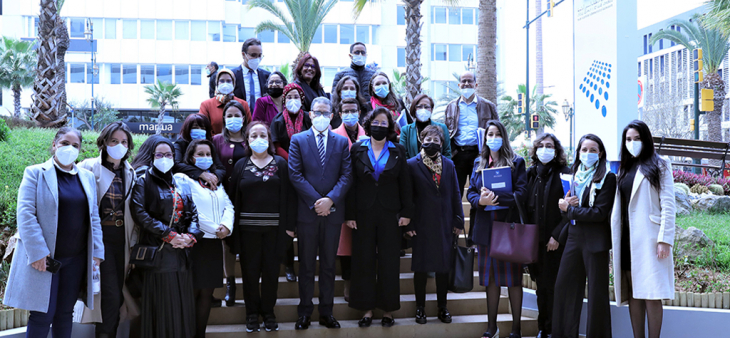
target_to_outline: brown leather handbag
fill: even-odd
[[[521,264],[529,264],[537,262],[538,258],[539,229],[536,224],[526,224],[524,221],[522,206],[514,193],[513,194],[517,207],[520,222],[512,221],[511,217],[514,207],[508,212],[508,216],[505,222],[499,221],[493,221],[489,256],[495,259],[502,261]]]

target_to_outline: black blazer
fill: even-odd
[[[394,142],[395,148],[390,148],[390,154],[384,170],[380,175],[378,181],[373,178],[372,173],[374,169],[368,155],[368,148],[363,141],[358,141],[350,147],[353,176],[353,183],[349,190],[347,198],[346,220],[357,220],[357,210],[367,210],[372,208],[375,203],[379,203],[384,209],[399,213],[401,217],[411,218],[413,214],[413,199],[412,180],[408,167],[405,146]]]
[[[242,65],[240,65],[232,69],[235,75],[235,81],[234,96],[235,96],[247,102],[251,108],[251,113],[253,114],[255,107],[255,102],[248,102],[248,97],[245,88],[245,80],[243,74]],[[256,69],[258,77],[261,95],[262,97],[267,94],[268,89],[267,85],[269,74],[271,73],[261,68]]]
[[[578,207],[568,206],[566,215],[569,220],[575,220],[575,225],[568,225],[563,231],[564,234],[568,228],[568,234],[577,236],[582,239],[590,252],[598,252],[610,250],[612,246],[611,239],[611,220],[610,218],[614,202],[616,187],[616,177],[614,173],[609,172],[605,178],[604,184],[600,190],[596,190],[596,195],[593,207],[589,207],[589,193],[592,183],[584,189],[581,205]],[[560,237],[565,237],[562,233]]]
[[[548,165],[552,168],[552,172],[545,182],[544,191],[538,192],[543,194],[544,207],[538,207],[537,212],[541,212],[543,216],[543,224],[538,224],[535,212],[530,208],[529,201],[534,190],[538,177],[536,164],[527,169],[527,196],[525,200],[527,216],[525,215],[527,222],[538,225],[540,229],[540,243],[548,243],[551,236],[556,240],[560,240],[560,235],[565,225],[568,221],[562,213],[558,205],[560,199],[564,197],[563,188],[560,174],[571,174],[570,168],[551,162]]]

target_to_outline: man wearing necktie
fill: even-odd
[[[298,307],[299,318],[294,329],[301,330],[309,327],[313,310],[314,278],[318,252],[320,265],[319,284],[319,306],[320,324],[329,328],[340,328],[339,324],[332,314],[334,294],[335,262],[339,242],[341,226],[344,221],[345,209],[345,198],[352,180],[349,144],[347,138],[329,131],[329,124],[333,115],[329,99],[317,96],[312,103],[312,110],[309,114],[313,125],[312,129],[296,134],[292,137],[289,152],[289,174],[291,183],[298,195],[298,217],[296,229],[286,229],[289,236],[298,236],[300,269],[299,274],[299,287],[300,303]]]
[[[263,56],[261,41],[255,38],[249,38],[242,44],[242,56],[243,60],[242,65],[232,69],[236,77],[234,95],[239,98],[246,101],[253,110],[255,110],[255,103],[257,99],[267,94],[267,85],[270,72],[258,67]]]

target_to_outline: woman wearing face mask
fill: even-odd
[[[480,155],[475,161],[467,196],[472,208],[476,210],[476,215],[470,235],[477,245],[479,268],[479,277],[480,285],[486,286],[488,317],[488,330],[481,336],[487,338],[500,337],[497,325],[497,317],[501,286],[507,287],[512,311],[512,326],[509,338],[521,338],[522,278],[523,265],[509,262],[500,261],[490,256],[490,246],[493,221],[513,221],[506,218],[512,214],[512,219],[517,219],[517,203],[523,203],[526,192],[527,184],[525,162],[520,156],[516,156],[509,143],[509,137],[503,124],[496,120],[489,120],[487,126],[485,144]],[[511,171],[511,177],[513,192],[492,191],[483,185],[481,169],[509,167]],[[506,209],[495,211],[485,211],[485,206],[499,206],[514,209],[511,213]]]
[[[373,309],[377,307],[384,311],[381,323],[383,327],[392,327],[395,323],[392,313],[400,308],[399,276],[400,260],[401,227],[408,226],[413,210],[412,195],[412,184],[405,154],[405,149],[402,145],[388,141],[388,136],[395,133],[394,121],[390,112],[386,108],[378,107],[368,116],[364,128],[371,138],[352,144],[351,151],[353,182],[347,196],[346,217],[348,227],[353,228],[352,241],[352,278],[349,307],[366,312],[358,324],[362,327],[368,327],[372,324]]]
[[[160,139],[165,137],[161,135],[152,134],[142,144],[139,148],[137,153],[131,163],[131,165],[135,172],[136,177],[140,177],[149,169],[148,164],[153,162],[153,158],[148,156],[151,156],[152,154],[151,150],[158,141]]]
[[[232,101],[238,102],[244,107],[244,111],[247,121],[251,121],[250,105],[245,101],[235,96],[233,92],[235,85],[235,76],[231,70],[227,69],[220,69],[216,76],[216,80],[217,86],[215,96],[202,102],[198,113],[208,118],[212,127],[212,133],[216,135],[221,133],[225,124],[224,111],[226,104]]]
[[[311,120],[307,113],[307,110],[303,109],[302,102],[304,99],[304,92],[298,84],[294,83],[290,83],[285,87],[283,92],[284,100],[284,110],[275,116],[271,126],[272,141],[276,147],[277,154],[288,160],[288,153],[291,137],[295,134],[308,129],[312,126]]]
[[[581,138],[572,168],[573,176],[573,193],[568,193],[565,198],[559,201],[559,207],[569,220],[573,220],[575,224],[568,224],[562,232],[567,239],[559,239],[565,246],[555,286],[555,299],[560,300],[554,303],[552,338],[578,337],[578,333],[586,279],[588,284],[587,307],[589,324],[586,329],[586,336],[612,338],[608,291],[609,281],[609,251],[611,247],[611,234],[610,217],[613,206],[616,189],[616,176],[608,170],[606,150],[599,136],[588,134]]]
[[[73,309],[82,287],[86,286],[84,302],[90,308],[95,308],[92,271],[97,271],[105,255],[97,203],[95,174],[75,166],[82,142],[81,132],[69,127],[62,127],[56,134],[52,143],[52,158],[44,163],[26,167],[18,192],[17,213],[17,222],[19,238],[11,266],[3,301],[5,305],[30,311],[26,337],[47,338],[52,324],[54,337],[71,337]]]
[[[288,168],[287,162],[281,157],[274,154],[274,148],[268,127],[259,120],[249,125],[245,133],[246,151],[245,156],[236,163],[232,176],[234,184],[231,193],[233,197],[236,213],[235,218],[236,230],[232,236],[234,249],[240,256],[247,319],[247,332],[258,332],[260,328],[259,316],[263,318],[265,331],[278,331],[278,326],[274,310],[277,297],[279,269],[290,239],[286,233],[286,229],[294,229],[296,222],[296,197],[289,183]]]
[[[104,127],[96,141],[100,156],[87,159],[77,165],[79,167],[91,171],[96,178],[97,197],[105,253],[104,261],[100,267],[100,275],[105,276],[101,280],[101,297],[97,297],[97,303],[94,310],[84,309],[82,322],[96,322],[96,337],[115,337],[120,320],[137,316],[139,310],[124,283],[129,267],[130,250],[136,242],[136,235],[134,235],[134,224],[129,206],[131,191],[136,179],[135,172],[127,160],[134,148],[131,130],[122,122],[114,122]]]
[[[406,147],[408,159],[413,158],[419,154],[423,142],[420,136],[425,128],[431,125],[438,127],[442,130],[443,134],[444,142],[441,143],[442,147],[438,153],[451,160],[451,143],[448,128],[443,124],[431,120],[431,116],[434,105],[433,101],[427,94],[419,94],[414,98],[413,103],[410,108],[410,115],[416,117],[416,121],[403,127],[401,133],[399,142]]]
[[[191,187],[186,180],[173,176],[171,170],[174,164],[173,143],[161,137],[146,156],[153,159],[146,173],[137,179],[132,195],[132,203],[130,207],[135,223],[140,227],[139,244],[158,247],[153,260],[154,266],[144,270],[142,291],[141,318],[141,337],[176,337],[189,338],[195,336],[195,303],[193,285],[191,250],[196,243],[202,240],[204,234],[198,227],[198,213],[192,198]]]
[[[673,178],[671,164],[656,154],[651,133],[647,125],[643,121],[635,120],[625,127],[622,137],[621,160],[618,178],[618,188],[615,196],[611,222],[614,272],[613,279],[617,297],[617,307],[628,303],[634,338],[645,338],[646,320],[648,316],[648,338],[660,338],[663,313],[662,300],[674,298],[674,267],[672,253],[672,246],[674,242],[675,216],[675,202]]]
[[[195,180],[202,179],[215,189],[224,178],[226,174],[225,168],[219,159],[217,155],[213,157],[213,170],[201,173],[198,168],[183,161],[187,149],[191,141],[198,139],[205,139],[212,142],[211,127],[210,122],[204,115],[198,114],[191,114],[186,119],[181,128],[178,138],[174,143],[175,160],[175,164],[173,168],[173,173],[183,173]]]
[[[408,233],[412,238],[413,250],[411,270],[415,271],[414,278],[414,285],[416,297],[416,323],[426,324],[425,302],[427,278],[428,272],[435,272],[437,291],[438,319],[445,323],[451,323],[452,319],[447,307],[448,274],[453,264],[452,249],[454,236],[458,236],[464,229],[464,220],[462,204],[455,168],[453,162],[441,154],[442,144],[446,142],[442,129],[437,126],[427,126],[420,135],[424,142],[420,154],[408,160],[408,166],[413,182],[414,205],[417,206],[413,219],[407,229]]]
[[[184,180],[190,188],[198,215],[198,228],[203,234],[192,250],[190,256],[193,268],[193,287],[195,295],[196,311],[196,332],[195,337],[205,337],[205,331],[209,317],[214,289],[222,286],[221,278],[224,264],[221,240],[229,236],[233,228],[234,209],[224,187],[220,185],[214,190],[209,187],[205,181],[191,179],[186,174],[177,173],[174,178]],[[210,141],[203,139],[199,139],[191,142],[186,151],[183,161],[198,168],[201,173],[211,169],[214,146]]]
[[[552,332],[552,317],[555,283],[563,250],[563,246],[558,241],[561,232],[567,221],[561,214],[558,204],[559,200],[565,196],[560,174],[570,174],[565,153],[560,141],[553,134],[545,133],[534,141],[530,153],[533,165],[527,169],[527,211],[526,220],[531,224],[537,224],[539,228],[539,236],[538,259],[537,263],[529,265],[530,277],[537,282],[538,288],[536,292],[539,313],[538,318],[538,337],[547,338]]]
[[[365,100],[362,96],[358,80],[354,77],[349,75],[344,75],[337,83],[332,92],[332,100],[334,112],[334,117],[331,123],[332,129],[338,128],[342,123],[339,109],[341,101],[345,99],[354,99],[359,107],[360,115],[358,118],[358,122],[362,124],[367,115],[372,109],[368,101]]]
[[[327,97],[327,96],[320,82],[321,76],[322,76],[320,66],[317,58],[306,52],[299,60],[294,71],[294,83],[300,86],[303,93],[301,100],[303,111],[310,111],[313,100],[317,97]]]
[[[393,90],[388,76],[383,72],[378,72],[373,75],[369,85],[369,94],[372,96],[370,102],[373,109],[380,107],[385,107],[390,111],[395,121],[397,121],[401,114],[406,114],[407,124],[411,124],[413,122],[413,118],[405,112],[405,105]],[[396,125],[396,132],[399,136],[401,134],[400,128]]]
[[[284,87],[288,84],[285,76],[280,71],[274,71],[268,76],[267,85],[268,90],[266,95],[256,100],[256,105],[254,110],[253,121],[262,121],[268,126],[270,126],[275,116],[284,110],[284,94],[283,96]]]

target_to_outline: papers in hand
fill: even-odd
[[[569,191],[570,193],[571,191],[571,196],[575,196],[575,193],[573,187],[574,187],[573,182],[573,176],[569,174],[560,174],[561,179],[564,192],[564,195],[567,195]]]
[[[483,169],[481,173],[482,177],[482,185],[491,191],[500,192],[504,192],[510,194],[512,193],[512,182],[511,167],[500,167],[498,168],[491,168]],[[484,210],[487,211],[491,211],[503,209],[507,209],[507,206],[500,206],[486,206]]]
[[[405,109],[403,109],[400,113],[400,114],[396,121],[396,125],[400,130],[408,124],[407,117],[406,118],[407,113]]]
[[[484,145],[485,139],[486,129],[479,127],[476,131],[477,135],[477,144],[479,153],[481,154]]]

